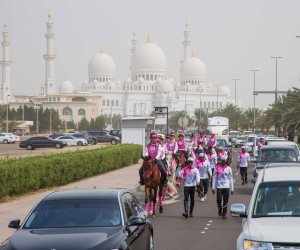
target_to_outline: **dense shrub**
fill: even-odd
[[[0,160],[0,199],[10,196],[24,193],[50,187],[62,185],[88,177],[97,175],[116,169],[131,165],[137,162],[141,155],[141,145],[124,145],[110,146],[103,148],[92,150],[81,150],[59,154],[55,154],[44,156],[39,156],[15,159]]]

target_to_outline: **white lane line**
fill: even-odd
[[[201,234],[205,234],[206,232],[205,231],[201,231]]]
[[[210,226],[212,224],[207,224],[205,225]]]
[[[214,222],[210,220],[209,223],[210,223]]]
[[[207,226],[206,228],[205,226],[204,230],[208,230]]]

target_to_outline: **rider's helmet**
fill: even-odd
[[[260,137],[260,139],[259,137],[260,141],[264,141],[264,137]]]
[[[199,159],[201,157],[204,157],[205,156],[203,152],[200,152],[198,155]]]
[[[150,135],[150,139],[153,138],[157,138],[157,133],[153,132],[151,132]]]
[[[227,160],[227,156],[226,155],[222,155],[221,157],[221,161],[224,162],[228,161]]]
[[[187,159],[187,163],[193,163],[194,162],[194,158],[192,157],[190,157]]]
[[[180,132],[179,135],[179,137],[184,137],[184,133]]]
[[[173,137],[171,138],[175,137],[175,136],[174,132],[171,132],[170,135],[170,137]]]
[[[215,136],[215,133],[213,132],[209,135],[214,136]]]

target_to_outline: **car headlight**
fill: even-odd
[[[273,249],[272,247],[272,243],[263,242],[248,240],[244,240],[244,248],[242,249],[247,250],[266,250]]]

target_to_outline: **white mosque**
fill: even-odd
[[[210,112],[222,107],[228,102],[233,102],[230,98],[230,89],[225,85],[218,85],[214,88],[206,81],[206,68],[204,63],[192,53],[189,24],[185,23],[183,47],[184,55],[180,65],[180,81],[176,82],[171,78],[167,78],[166,66],[167,60],[164,51],[156,44],[151,41],[149,36],[146,42],[138,42],[136,34],[132,34],[131,63],[130,67],[131,77],[123,81],[116,80],[116,65],[114,59],[102,50],[96,53],[90,60],[88,64],[88,81],[84,81],[81,90],[74,90],[73,84],[69,81],[64,81],[58,85],[55,78],[55,74],[54,27],[52,15],[49,10],[48,17],[46,38],[47,44],[45,57],[46,71],[45,82],[39,95],[11,95],[10,90],[11,86],[9,74],[10,69],[9,44],[7,26],[4,26],[2,48],[3,46],[2,77],[0,103],[4,104],[9,103],[10,107],[18,107],[24,105],[42,105],[46,108],[58,109],[61,119],[68,121],[72,120],[77,124],[84,116],[89,120],[103,114],[120,114],[124,116],[145,116],[150,115],[154,108],[159,106],[168,107],[169,111],[180,111],[184,110],[193,117],[195,109],[201,108],[206,112]]]

